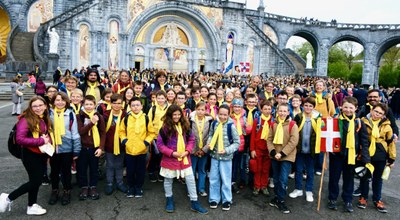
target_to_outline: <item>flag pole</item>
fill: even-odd
[[[322,169],[320,180],[320,185],[319,189],[318,198],[317,210],[319,213],[320,207],[321,198],[323,182],[324,174],[325,169],[327,168],[326,163],[327,152],[324,152],[324,156],[323,160]]]

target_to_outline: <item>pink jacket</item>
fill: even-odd
[[[21,118],[17,124],[16,131],[16,143],[20,145],[24,148],[28,149],[33,152],[38,154],[42,154],[38,147],[44,145],[44,139],[40,137],[43,134],[47,134],[47,128],[45,122],[42,120],[40,120],[40,129],[39,138],[33,138],[31,133],[29,129],[28,123],[25,118]]]
[[[185,148],[189,153],[188,157],[187,158],[189,162],[186,166],[183,160],[179,161],[175,158],[172,155],[173,152],[177,151],[177,135],[175,135],[170,138],[168,138],[168,143],[164,144],[162,137],[160,133],[164,132],[160,130],[159,134],[156,141],[158,150],[163,154],[163,156],[161,162],[161,167],[173,170],[182,170],[191,167],[190,153],[191,153],[193,148],[195,145],[195,138],[193,134],[191,132],[188,141],[186,135],[184,135],[185,143]]]
[[[240,143],[238,151],[240,152],[244,150],[245,141],[244,136],[245,135],[249,132],[247,131],[251,131],[251,129],[249,130],[246,125],[246,118],[245,113],[246,113],[244,109],[243,108],[239,122],[240,122],[242,129],[242,135],[240,135]],[[231,117],[234,123],[235,127],[236,127],[237,122],[238,123],[233,115],[231,115]]]

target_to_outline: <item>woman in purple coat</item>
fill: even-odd
[[[174,178],[185,178],[187,188],[191,202],[191,210],[202,214],[206,214],[209,212],[199,204],[196,189],[195,179],[191,165],[190,154],[191,153],[195,143],[195,139],[190,130],[189,122],[187,120],[183,115],[182,109],[177,105],[173,104],[168,109],[162,120],[164,122],[157,139],[157,146],[162,155],[160,175],[164,177],[164,188],[167,201],[165,211],[170,213],[174,212],[175,208],[173,199],[172,186]]]
[[[18,145],[22,146],[22,162],[29,176],[29,181],[21,186],[10,194],[2,193],[0,196],[0,212],[4,212],[8,209],[10,212],[12,201],[25,194],[28,193],[28,200],[27,215],[42,215],[46,213],[46,210],[36,203],[39,187],[42,183],[43,169],[47,159],[46,155],[39,147],[45,144],[51,143],[50,132],[51,134],[51,121],[49,117],[49,113],[46,102],[41,96],[35,96],[30,100],[28,108],[22,114],[16,128],[16,141]]]

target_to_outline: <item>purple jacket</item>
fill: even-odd
[[[172,155],[173,152],[177,151],[177,137],[176,135],[168,139],[168,143],[164,144],[161,134],[158,135],[157,142],[157,146],[159,150],[163,155],[161,162],[161,167],[162,167],[173,170],[182,170],[191,167],[190,153],[192,150],[195,144],[195,138],[193,134],[191,133],[188,141],[185,134],[184,136],[186,148],[186,151],[190,152],[189,153],[187,157],[189,163],[185,166],[183,160],[179,161],[175,158]],[[159,132],[161,133],[162,131]]]
[[[44,141],[40,136],[47,133],[47,127],[44,121],[42,119],[40,122],[40,131],[39,138],[34,138],[32,137],[32,133],[30,132],[28,124],[25,118],[21,118],[17,124],[16,135],[16,142],[24,148],[26,148],[35,153],[42,154],[38,147],[44,145]]]

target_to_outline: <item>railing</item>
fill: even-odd
[[[14,26],[8,35],[7,45],[6,47],[7,59],[11,61],[15,61],[15,59],[12,52],[11,47],[13,38],[14,38],[19,31],[19,25],[17,24],[18,25]]]
[[[288,74],[289,72],[294,73],[296,70],[296,68],[292,62],[286,55],[286,54],[282,52],[274,42],[267,36],[264,33],[251,19],[246,17],[245,20],[246,24],[250,26],[256,34],[260,36],[278,55],[288,66],[289,67]]]
[[[71,19],[78,14],[84,12],[88,10],[99,3],[99,0],[88,0],[72,8],[53,18],[41,24],[34,36],[34,53],[35,59],[41,62],[45,61],[44,57],[42,56],[42,52],[44,55],[44,48],[40,51],[38,43],[40,39],[43,42],[48,28],[57,26]]]

